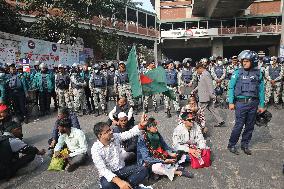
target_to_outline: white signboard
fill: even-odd
[[[161,31],[161,37],[164,38],[172,38],[189,37],[193,37],[210,36],[217,36],[218,34],[218,28],[212,28],[210,29],[197,29],[179,30]]]
[[[12,63],[16,64],[16,57],[15,48],[4,47],[0,47],[0,62],[3,63]]]

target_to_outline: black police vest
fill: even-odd
[[[281,68],[282,67],[278,66],[274,68],[272,68],[271,64],[269,67],[269,75],[272,80],[274,80],[278,77],[280,76]]]
[[[114,82],[115,72],[113,72],[109,71],[107,77],[107,85],[109,86],[113,86],[114,84]]]
[[[70,80],[67,74],[61,75],[63,74],[58,74],[56,78],[56,87],[58,87],[60,89],[67,89],[69,88]]]
[[[259,93],[260,75],[260,70],[255,68],[251,69],[253,70],[246,71],[242,68],[239,69],[239,74],[236,85],[235,90],[235,97],[240,96],[253,97],[258,98],[259,94],[257,93]]]
[[[182,70],[182,80],[183,82],[188,83],[192,80],[192,74],[193,76],[192,69],[188,70]]]
[[[166,81],[167,85],[177,85],[177,74],[176,70],[166,70]]]
[[[91,87],[103,87],[103,86],[105,83],[103,74],[94,74],[93,77],[93,86]]]
[[[214,67],[214,71],[218,79],[220,79],[224,73],[223,66],[218,66],[220,65]]]
[[[118,77],[117,77],[119,85],[120,84],[124,84],[129,83],[128,75],[127,72],[123,72],[122,74],[122,72],[118,72]]]

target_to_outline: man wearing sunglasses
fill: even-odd
[[[188,153],[197,158],[201,155],[201,150],[206,148],[206,141],[205,141],[199,125],[195,122],[193,114],[189,112],[186,112],[181,115],[182,122],[181,120],[180,124],[174,129],[173,136],[173,147],[175,151],[183,151]]]

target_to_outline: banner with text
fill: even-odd
[[[31,62],[33,62],[37,60],[41,62],[45,62],[46,63],[50,66],[54,64],[58,65],[59,63],[60,49],[60,44],[49,42],[41,40],[31,39],[26,38],[22,40],[20,45],[21,49],[21,58],[27,58],[31,60]]]
[[[197,29],[179,30],[161,31],[161,37],[164,38],[172,38],[189,37],[194,37],[211,36],[217,36],[218,34],[218,28],[212,28],[210,29]]]

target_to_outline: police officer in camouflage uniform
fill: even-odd
[[[94,65],[93,69],[93,73],[91,75],[89,82],[89,84],[93,98],[95,107],[95,113],[98,113],[95,115],[99,116],[99,103],[100,103],[103,113],[107,114],[106,109],[106,97],[107,81],[105,76],[101,71],[100,67],[98,65]]]
[[[178,74],[178,85],[179,93],[182,95],[186,95],[188,98],[188,96],[191,92],[193,89],[192,85],[191,84],[194,76],[195,68],[191,66],[192,61],[191,57],[189,60],[189,58],[185,61],[183,61],[183,67],[179,73]]]
[[[68,73],[65,72],[64,66],[63,64],[59,64],[58,67],[58,72],[55,76],[55,91],[56,91],[59,103],[59,107],[62,108],[66,107],[70,103],[69,100],[70,100],[68,92],[69,88],[70,81],[70,77]]]
[[[216,64],[211,68],[211,75],[213,79],[213,83],[215,91],[216,99],[217,103],[223,104],[224,102],[224,97],[223,97],[225,86],[226,69],[225,66],[223,64],[222,58],[218,56]]]
[[[174,67],[174,65],[172,61],[168,63],[166,71],[166,83],[168,88],[174,91],[176,99],[175,97],[175,100],[173,102],[174,107],[177,114],[179,115],[180,108],[179,103],[178,86],[178,81],[177,76],[178,72],[177,71]],[[171,101],[169,97],[165,96],[164,95],[165,99],[165,105],[167,116],[167,117],[171,117]]]
[[[87,107],[86,102],[86,98],[84,89],[88,84],[84,81],[80,75],[80,71],[77,63],[74,63],[72,66],[70,81],[70,86],[74,96],[74,109],[76,113],[80,112],[80,115],[82,115],[86,114]],[[80,111],[81,109],[81,113]]]
[[[271,65],[268,66],[265,70],[266,87],[265,94],[265,103],[268,104],[270,100],[270,98],[273,92],[274,98],[274,104],[276,108],[280,108],[279,105],[279,101],[281,93],[281,89],[283,76],[283,68],[279,65],[277,61],[277,57],[273,56],[275,57],[271,57]]]
[[[115,73],[116,69],[115,71],[115,66],[112,64],[111,64],[108,71],[107,72],[107,103],[110,100],[116,100],[115,96],[116,98],[116,95],[114,89],[114,83]]]
[[[144,100],[143,104],[144,104],[145,113],[148,113],[148,110],[149,98],[152,98],[153,106],[155,114],[156,113],[158,112],[157,107],[157,94],[154,94],[150,96],[144,96]],[[146,63],[145,68],[146,66],[146,68],[143,73],[146,73],[151,70],[155,69],[156,65],[155,66],[155,62],[153,59],[153,61]]]
[[[114,80],[114,88],[115,92],[119,95],[119,98],[124,97],[126,97],[128,101],[130,106],[134,107],[134,102],[131,91],[131,87],[129,83],[128,73],[127,75],[127,73],[125,64],[122,62],[120,62],[119,65],[118,71],[115,75]]]
[[[33,85],[32,83],[33,88],[37,90],[39,95],[40,117],[45,115],[50,114],[50,108],[51,98],[51,94],[54,89],[55,85],[54,84],[54,76],[52,73],[48,72],[48,68],[47,64],[43,63],[41,63],[39,67],[40,68],[40,72],[38,72],[35,76],[33,80]]]

